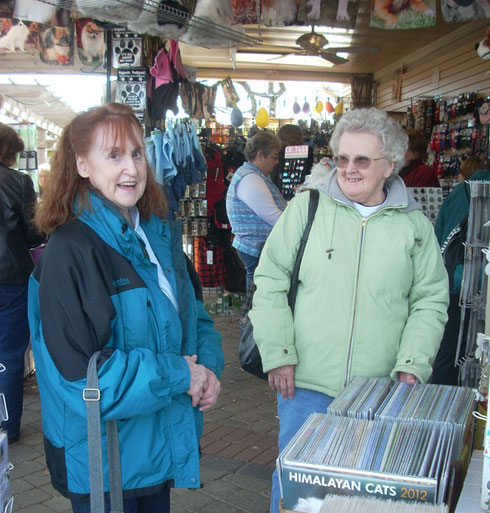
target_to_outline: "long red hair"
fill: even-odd
[[[127,140],[144,147],[143,129],[130,106],[116,103],[109,103],[103,106],[90,109],[74,118],[64,129],[59,140],[57,149],[51,160],[51,171],[44,187],[41,201],[36,211],[35,222],[40,231],[47,234],[52,233],[55,229],[76,217],[73,208],[74,199],[78,196],[83,206],[89,207],[87,191],[90,185],[89,179],[80,176],[77,169],[76,156],[86,156],[94,142],[94,137],[101,128],[123,147]],[[145,190],[137,205],[141,218],[147,219],[158,210],[160,215],[165,215],[167,211],[167,204],[163,193],[154,179],[150,168],[147,162],[147,181]]]

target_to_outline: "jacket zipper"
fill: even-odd
[[[359,280],[361,259],[365,229],[366,222],[366,218],[362,217],[360,246],[359,250],[357,271],[355,288],[354,301],[354,306],[351,329],[351,334],[349,344],[348,357],[345,375],[344,384],[344,388],[348,383],[349,379],[351,362],[353,341],[357,307],[358,291]]]

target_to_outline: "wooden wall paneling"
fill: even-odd
[[[377,106],[385,110],[396,111],[405,111],[410,102],[411,98],[440,95],[449,96],[456,96],[463,92],[479,91],[483,95],[490,94],[490,61],[485,61],[478,57],[473,46],[482,39],[486,20],[481,20],[459,28],[450,36],[446,36],[409,56],[409,57],[395,63],[375,74],[375,78],[378,82],[377,97]],[[406,69],[402,81],[402,101],[396,102],[391,99],[392,82],[394,71],[403,65]],[[434,70],[438,70],[439,80],[434,82],[433,75]]]

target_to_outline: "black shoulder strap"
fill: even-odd
[[[306,244],[308,239],[313,221],[315,216],[319,201],[319,191],[316,189],[312,189],[310,193],[308,213],[308,218],[300,243],[293,272],[291,278],[290,290],[288,294],[288,302],[291,309],[294,313],[294,309],[297,293],[299,271]]]

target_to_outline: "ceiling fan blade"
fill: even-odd
[[[337,65],[349,62],[348,60],[340,57],[335,54],[328,51],[322,51],[318,53],[320,57],[328,61],[329,61],[335,65]]]
[[[300,53],[296,52],[290,52],[288,53],[283,53],[275,57],[273,57],[269,59],[267,59],[267,62],[272,61],[278,60],[292,55],[297,55]]]
[[[380,49],[379,47],[373,47],[353,46],[348,47],[337,47],[327,48],[328,52],[337,53],[362,54],[372,54],[379,53]]]

